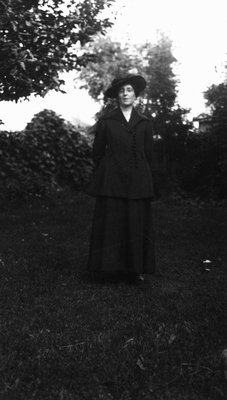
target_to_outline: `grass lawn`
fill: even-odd
[[[2,209],[0,215],[1,329],[0,376],[0,400],[7,400],[132,400],[162,399],[167,400],[196,400],[225,399],[225,384],[220,365],[220,353],[227,347],[225,327],[224,296],[226,289],[225,263],[226,259],[226,213],[224,207],[175,204],[160,201],[154,202],[157,262],[160,274],[150,279],[149,283],[139,285],[122,283],[92,283],[87,278],[85,272],[92,215],[94,204],[93,199],[81,193],[60,197],[54,202],[41,202]],[[212,261],[207,270],[201,262],[207,259]]]

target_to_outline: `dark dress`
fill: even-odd
[[[96,197],[96,200],[91,233],[88,266],[89,273],[94,278],[120,275],[127,278],[133,278],[141,274],[151,274],[155,272],[155,262],[154,231],[152,217],[152,200],[154,196],[152,177],[153,162],[152,131],[151,123],[149,119],[133,110],[130,121],[127,122],[121,110],[117,109],[101,118],[97,124],[93,149],[93,154],[96,167],[92,181],[87,192]]]

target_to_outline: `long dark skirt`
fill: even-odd
[[[90,242],[90,247],[88,263],[88,269],[92,278],[98,278],[104,276],[119,274],[123,274],[125,276],[134,277],[141,274],[151,274],[155,272],[154,230],[152,216],[152,208],[150,199],[143,199],[135,200],[119,198],[99,197],[96,200]]]

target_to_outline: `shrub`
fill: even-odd
[[[93,164],[91,160],[91,142],[83,135],[70,123],[66,121],[51,110],[44,110],[35,116],[22,132],[15,132],[9,133],[5,131],[0,132],[0,153],[1,157],[0,166],[0,177],[1,197],[9,199],[25,199],[36,196],[50,196],[58,189],[67,186],[76,189],[80,189],[84,187],[89,179]]]
[[[226,154],[227,146],[225,137],[222,137],[215,132],[200,134],[193,134],[187,138],[187,151],[178,176],[179,176],[180,187],[189,193],[203,198],[224,199],[227,195],[227,171]]]

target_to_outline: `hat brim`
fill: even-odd
[[[124,85],[129,84],[131,84],[136,90],[137,95],[143,91],[145,89],[146,85],[146,81],[142,76],[138,75],[132,75],[134,76],[129,76],[124,78],[120,78],[113,83],[112,84],[106,91],[104,94],[106,97],[113,98],[117,98],[118,96],[119,89]]]

